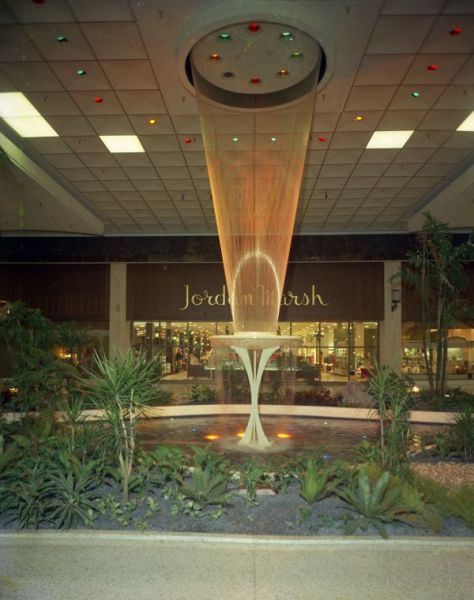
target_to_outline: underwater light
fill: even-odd
[[[253,22],[248,25],[248,30],[253,33],[259,32],[261,28],[260,24],[256,23],[257,22]]]
[[[213,441],[219,439],[220,436],[216,434],[209,434],[205,436],[204,437],[204,438],[210,441]]]
[[[291,438],[291,436],[290,434],[281,432],[282,433],[277,433],[277,437],[281,439],[287,439]]]
[[[245,433],[242,431],[239,432],[235,435],[240,438],[244,437]]]

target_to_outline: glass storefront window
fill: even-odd
[[[454,328],[448,330],[448,351],[447,372],[448,376],[453,377],[457,375],[465,377],[473,372],[474,368],[474,328]],[[426,375],[425,359],[423,350],[422,331],[421,323],[409,321],[402,324],[402,372],[411,375]],[[431,330],[431,353],[428,352],[428,358],[435,373],[437,356],[436,345],[436,330]]]
[[[377,361],[378,351],[378,322],[280,322],[276,333],[282,335],[293,335],[302,337],[302,344],[298,349],[289,351],[288,360],[296,371],[297,377],[315,382],[346,381],[350,378],[363,379],[367,377],[369,369]],[[146,352],[148,357],[157,360],[160,364],[163,376],[169,379],[212,378],[215,370],[215,359],[210,339],[213,335],[233,335],[234,330],[232,322],[158,322],[134,322],[132,343],[136,351]],[[223,359],[227,367],[240,368],[236,355],[229,351]],[[270,363],[268,369],[275,367]]]

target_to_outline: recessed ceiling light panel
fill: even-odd
[[[373,134],[366,147],[368,149],[375,149],[402,148],[414,132],[414,130],[401,130],[399,131],[375,131]]]
[[[134,153],[145,152],[145,151],[138,137],[134,135],[105,135],[103,136],[99,136],[107,148],[112,153]]]
[[[457,127],[456,131],[474,132],[474,111]]]
[[[10,92],[8,93],[0,93],[0,115],[5,121],[11,127],[21,136],[26,138],[43,137],[58,137],[57,133],[41,115],[26,97],[21,92]]]

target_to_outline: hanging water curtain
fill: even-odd
[[[322,52],[317,42],[305,32],[276,23],[254,22],[235,24],[211,33],[200,40],[191,51],[190,62],[197,100],[218,231],[235,330],[233,338],[226,341],[225,336],[214,337],[213,345],[231,345],[241,358],[247,371],[252,389],[252,404],[256,403],[258,388],[265,364],[273,351],[282,345],[294,345],[300,341],[294,338],[285,340],[276,336],[279,311],[316,96],[316,87],[320,73]],[[252,431],[240,441],[245,445],[260,445],[263,439],[252,425]]]

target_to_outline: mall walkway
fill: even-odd
[[[472,600],[474,596],[474,541],[436,538],[412,540],[402,539],[391,540],[334,538],[330,539],[274,538],[257,538],[225,536],[137,533],[75,533],[42,532],[19,534],[0,533],[0,599],[5,600],[248,600]]]

